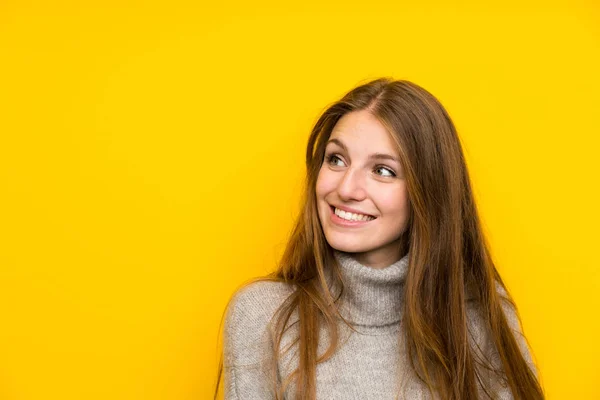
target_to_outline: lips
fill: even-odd
[[[356,214],[359,214],[369,216],[373,218],[378,218],[373,215],[369,214],[356,210],[347,207],[343,207],[330,205],[330,207],[333,213],[335,213],[335,209],[337,208],[344,211],[349,212]]]

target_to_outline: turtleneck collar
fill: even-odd
[[[395,324],[400,321],[402,309],[402,300],[405,280],[408,269],[408,254],[389,266],[379,269],[363,265],[352,257],[351,253],[342,252],[334,249],[334,255],[340,266],[345,285],[339,309],[342,316],[354,325],[367,326],[383,326]],[[338,293],[337,287],[333,292],[334,296]]]

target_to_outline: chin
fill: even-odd
[[[338,240],[335,238],[326,238],[331,247],[336,250],[349,253],[361,253],[369,251],[375,248],[372,246],[365,246],[364,243],[356,243],[352,241],[344,240]]]

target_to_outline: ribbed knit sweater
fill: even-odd
[[[340,339],[339,346],[333,357],[317,365],[317,399],[329,400],[370,399],[431,399],[426,386],[420,382],[410,367],[401,333],[404,284],[408,268],[408,255],[385,268],[377,269],[359,263],[351,254],[335,250],[335,257],[339,261],[346,284],[339,308],[341,313],[359,333],[354,332],[338,319]],[[273,355],[272,343],[273,331],[267,327],[276,309],[293,291],[290,285],[280,282],[256,282],[235,293],[227,310],[224,327],[224,382],[225,400],[275,399],[268,362]],[[477,356],[490,358],[497,366],[501,365],[489,333],[484,327],[476,307],[468,305],[467,317],[471,343]],[[513,308],[503,301],[504,310],[521,350],[533,371],[537,373]],[[286,378],[298,365],[298,344],[280,358],[277,370],[277,379]],[[499,399],[514,399],[509,389],[482,372],[486,386]],[[298,314],[295,310],[291,318],[292,328],[284,334],[280,351],[285,349],[297,338]],[[321,326],[317,355],[323,355],[329,344],[328,331]],[[293,382],[285,392],[285,399],[295,399],[295,386]],[[487,399],[480,386],[480,399]],[[505,294],[503,290],[497,285],[498,293]]]

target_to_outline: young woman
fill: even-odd
[[[302,210],[277,270],[268,276],[257,278],[238,289],[227,306],[224,331],[223,358],[220,362],[215,397],[224,370],[225,399],[515,399],[544,399],[544,395],[516,307],[494,264],[482,230],[459,138],[447,111],[432,94],[410,81],[381,78],[356,87],[325,111],[312,130],[306,152],[307,178]]]

